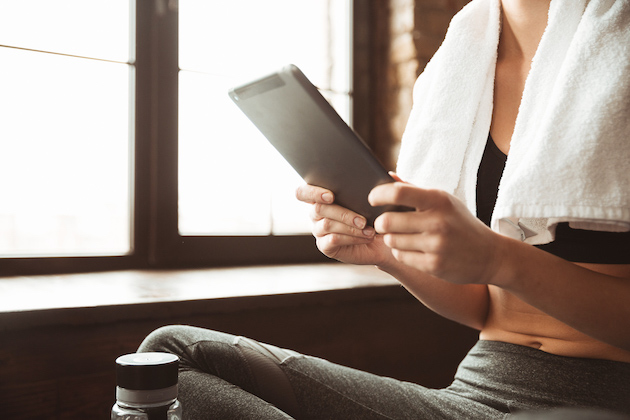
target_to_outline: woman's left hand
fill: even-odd
[[[402,263],[452,283],[491,283],[499,268],[500,256],[500,235],[496,234],[472,214],[460,200],[444,191],[422,189],[407,183],[397,182],[377,186],[371,192],[368,199],[371,205],[400,205],[416,208],[411,212],[387,212],[378,217],[375,222],[375,228],[378,233],[383,234],[385,244],[391,248],[395,258]]]

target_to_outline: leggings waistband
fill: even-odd
[[[476,394],[474,398],[479,399],[486,395],[503,401],[512,408],[523,407],[575,406],[594,407],[614,410],[630,413],[630,363],[596,359],[576,358],[556,355],[525,346],[495,341],[479,340],[459,366],[453,385],[449,388],[462,393]]]

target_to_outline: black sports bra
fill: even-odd
[[[568,223],[560,223],[557,227],[555,241],[537,247],[550,253],[573,262],[616,264],[630,264],[630,232],[619,233],[584,230],[570,228]],[[499,184],[505,165],[507,157],[496,145],[489,135],[478,172],[477,187],[477,214],[479,219],[489,226],[497,196]]]

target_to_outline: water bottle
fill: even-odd
[[[178,357],[168,353],[148,352],[123,355],[116,359],[116,376],[117,380],[116,395],[116,402],[112,408],[111,420],[182,420],[182,407],[177,399],[178,393]]]

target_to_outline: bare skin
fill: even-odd
[[[504,0],[502,30],[496,69],[493,116],[490,132],[497,146],[505,153],[509,153],[510,143],[526,79],[539,42],[544,32],[549,4],[548,0]],[[489,292],[491,297],[488,317],[480,335],[482,339],[506,341],[538,348],[557,354],[572,356],[593,357],[617,360],[630,361],[630,354],[595,340],[559,321],[523,301],[504,289],[490,285]],[[626,279],[630,279],[630,265],[575,264],[587,270]]]
[[[480,330],[480,338],[524,345],[559,355],[630,362],[630,281],[630,265],[581,264],[571,263],[528,245],[497,234],[473,216],[458,199],[442,191],[424,190],[402,182],[375,187],[369,198],[372,205],[393,204],[415,207],[417,212],[387,213],[378,218],[374,229],[365,227],[365,218],[335,204],[332,192],[306,184],[297,190],[298,199],[312,204],[313,232],[320,250],[330,257],[353,264],[373,264],[397,278],[417,299],[442,316]],[[503,0],[503,24],[496,72],[494,106],[491,134],[500,149],[508,153],[522,93],[533,56],[545,29],[549,0]]]

